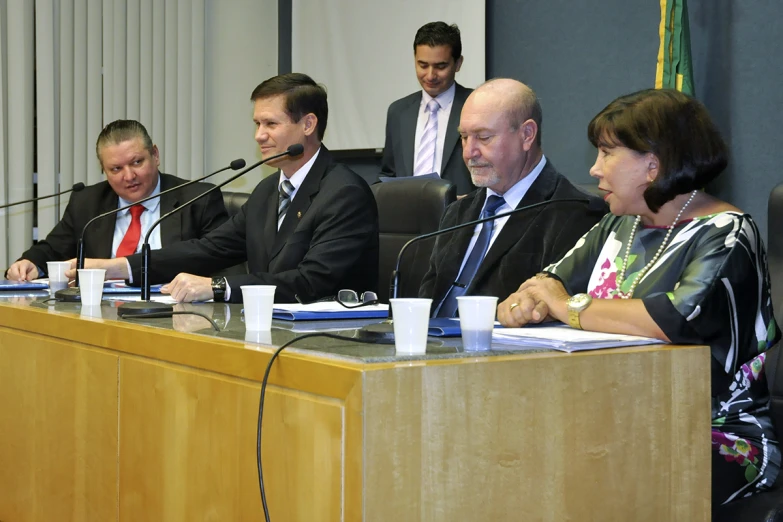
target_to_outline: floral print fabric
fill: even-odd
[[[713,480],[713,504],[724,503],[771,487],[778,474],[781,456],[769,413],[769,392],[765,373],[766,351],[779,341],[780,335],[772,310],[766,253],[757,228],[750,216],[734,212],[722,212],[678,223],[667,246],[656,263],[637,284],[633,297],[641,299],[654,321],[675,344],[708,344],[711,349]],[[617,275],[623,264],[627,243],[633,232],[635,217],[608,214],[560,260],[544,269],[560,278],[570,294],[586,292],[596,298],[618,298]],[[641,227],[635,232],[620,292],[628,292],[640,272],[655,254],[663,241],[667,227]]]

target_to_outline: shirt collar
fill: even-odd
[[[541,159],[531,172],[511,187],[506,193],[502,195],[510,209],[515,209],[521,200],[540,174],[546,163],[546,158],[543,154]],[[487,190],[487,198],[491,195],[502,196],[489,188]]]
[[[156,210],[160,203],[160,197],[156,197],[139,204],[144,206],[147,212],[151,212]],[[161,180],[159,172],[158,174],[158,181],[153,191],[149,196],[156,196],[160,194]],[[118,208],[132,206],[134,203],[127,201],[120,197],[118,203]],[[117,213],[120,216],[128,213],[130,209],[126,209]]]
[[[320,146],[319,148],[310,160],[309,160],[288,179],[294,187],[294,192],[300,187],[313,165],[320,152]],[[286,177],[281,169],[279,173],[278,188],[282,184]]]
[[[454,82],[447,90],[435,97],[439,105],[441,110],[449,108],[453,102],[455,96],[456,86],[456,82]],[[429,101],[433,99],[426,91],[422,90],[421,109],[426,108]]]

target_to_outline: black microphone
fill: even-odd
[[[392,273],[390,284],[390,298],[397,298],[400,275],[400,268],[402,257],[409,246],[417,242],[468,227],[474,227],[479,224],[509,216],[520,212],[555,203],[564,203],[571,202],[586,203],[589,210],[607,210],[597,199],[575,198],[564,198],[544,201],[521,207],[500,214],[459,224],[415,237],[405,243],[398,254],[395,267]],[[357,331],[357,337],[371,343],[394,344],[394,337],[392,325],[392,309],[390,303],[389,310],[389,320],[369,325]]]
[[[171,192],[202,181],[221,172],[229,169],[236,170],[243,168],[246,164],[245,160],[240,158],[232,161],[229,165],[200,178],[181,184],[142,199],[132,204],[109,211],[94,217],[87,222],[83,228],[77,243],[77,269],[84,268],[85,257],[84,248],[84,238],[87,228],[94,222],[98,220],[115,214],[136,205],[164,195]],[[73,302],[80,301],[80,292],[78,288],[78,276],[77,278],[77,287],[69,288],[58,290],[55,294],[55,298],[67,302]]]
[[[305,151],[302,144],[295,144],[288,147],[286,151],[261,160],[213,187],[162,216],[151,225],[145,236],[141,253],[141,301],[123,303],[117,310],[117,316],[121,318],[156,313],[173,312],[173,307],[168,304],[150,301],[151,287],[149,277],[149,270],[151,254],[151,249],[149,243],[149,238],[152,232],[163,220],[187,207],[211,192],[217,190],[266,162],[286,156],[299,156]]]
[[[66,190],[56,193],[44,196],[33,198],[26,200],[7,204],[0,206],[0,210],[14,206],[29,203],[63,195],[73,191],[78,192],[85,188],[85,183],[79,182],[74,184],[71,189]]]

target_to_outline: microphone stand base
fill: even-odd
[[[392,318],[385,321],[368,325],[357,330],[354,337],[368,343],[379,344],[395,344],[393,322]]]
[[[151,301],[138,301],[125,303],[118,307],[117,312],[117,316],[120,318],[126,317],[160,313],[173,312],[173,307],[168,304]]]
[[[56,300],[63,302],[81,302],[80,288],[76,287],[70,287],[72,288],[67,288],[56,291],[54,296]]]

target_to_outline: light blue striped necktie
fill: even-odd
[[[428,119],[420,139],[419,148],[416,164],[414,170],[414,176],[427,174],[435,172],[436,158],[436,151],[438,131],[438,110],[441,108],[439,104],[434,98],[428,102],[426,108],[429,113]]]

